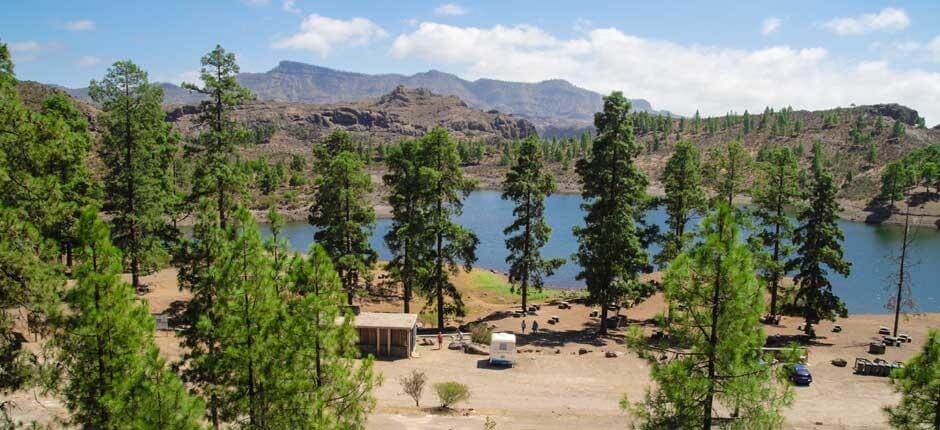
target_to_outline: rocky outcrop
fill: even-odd
[[[899,120],[904,123],[911,126],[916,126],[917,122],[920,117],[917,111],[902,105],[896,104],[879,104],[875,105],[863,106],[863,108],[873,115],[878,115],[893,118],[891,119]]]
[[[529,120],[498,112],[485,112],[472,108],[455,96],[442,96],[425,89],[411,89],[399,86],[377,99],[357,102],[320,105],[277,102],[253,102],[237,108],[235,112],[236,119],[252,128],[273,126],[275,130],[272,138],[283,144],[304,145],[337,128],[366,135],[374,141],[393,141],[420,136],[436,126],[447,128],[456,139],[484,140],[490,142],[505,140],[522,139],[537,132],[534,125]],[[168,114],[168,119],[176,124],[184,133],[193,131],[198,110],[193,104],[174,108]]]

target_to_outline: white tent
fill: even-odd
[[[516,348],[516,338],[514,334],[508,333],[492,333],[491,337],[490,352],[490,364],[499,364],[512,366],[515,362]]]

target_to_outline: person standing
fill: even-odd
[[[521,325],[521,330],[522,334],[525,334],[526,326],[526,321],[524,320],[522,320]]]
[[[539,326],[537,321],[533,321],[531,333],[535,333],[539,330]]]

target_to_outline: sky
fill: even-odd
[[[654,108],[685,114],[721,115],[727,112],[760,111],[766,106],[820,109],[857,104],[897,102],[918,110],[931,126],[940,122],[940,5],[937,0],[890,2],[855,0],[803,1],[636,1],[618,0],[565,2],[548,0],[454,1],[174,0],[148,1],[56,0],[9,0],[0,19],[0,40],[11,48],[18,78],[73,87],[86,86],[91,79],[100,78],[114,61],[132,59],[149,72],[152,81],[194,81],[198,76],[200,57],[218,44],[236,53],[243,72],[265,72],[286,59],[360,73],[415,73],[436,69],[470,79],[485,78],[529,82],[560,78],[602,94],[621,89],[628,97],[649,99]]]

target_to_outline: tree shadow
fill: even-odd
[[[877,199],[873,199],[866,205],[865,210],[868,214],[866,217],[864,222],[868,224],[880,224],[886,221],[893,214],[893,207],[885,201]]]
[[[790,335],[776,334],[774,335],[767,336],[765,343],[765,347],[776,348],[784,348],[793,343],[803,346],[831,347],[835,344],[824,342],[828,337],[823,336],[819,336],[812,338],[805,334],[798,334]]]

